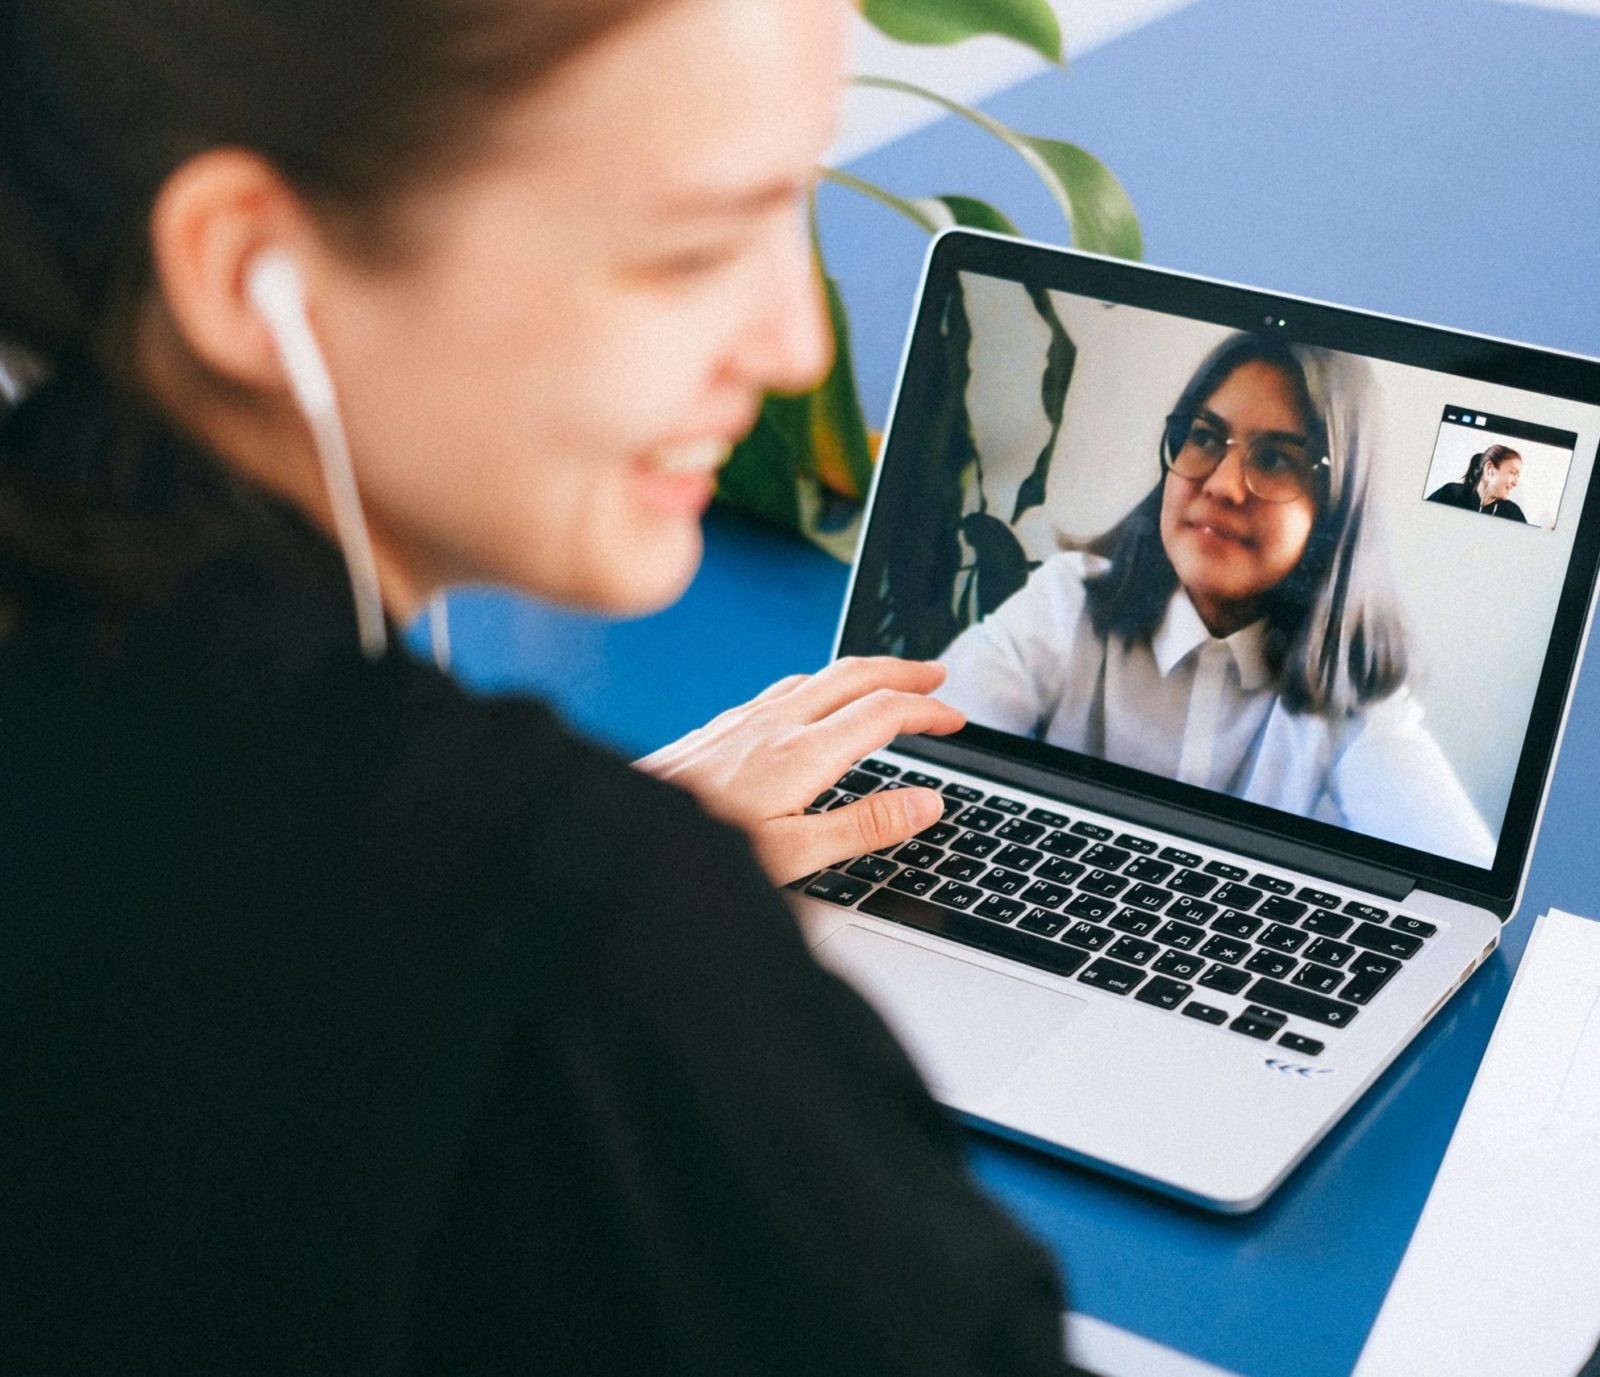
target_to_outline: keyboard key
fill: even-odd
[[[1111,829],[1085,821],[1081,821],[1072,825],[1070,829],[1075,834],[1098,841],[1109,841],[1114,834]]]
[[[1027,905],[1016,900],[997,894],[990,894],[977,904],[972,911],[976,915],[996,922],[1005,923],[1011,922],[1027,911]]]
[[[1090,958],[1082,950],[989,922],[912,897],[880,888],[863,901],[860,911],[991,952],[1001,954],[1062,976],[1071,976]]]
[[[1085,867],[1078,863],[1061,859],[1052,859],[1041,865],[1035,873],[1036,878],[1063,885],[1071,885],[1084,873]]]
[[[901,777],[902,783],[909,787],[920,787],[938,790],[943,787],[943,781],[936,777],[920,772],[906,772]],[[962,790],[965,786],[955,785],[950,785],[946,792]],[[971,791],[974,797],[979,797],[976,791]]]
[[[845,874],[873,883],[881,882],[893,873],[896,868],[893,863],[883,858],[874,856],[864,856],[854,860],[845,869]]]
[[[812,800],[808,807],[817,811],[824,810],[839,797],[838,790],[828,789]]]
[[[1199,979],[1198,983],[1204,987],[1221,991],[1230,994],[1236,994],[1250,982],[1250,977],[1246,972],[1227,965],[1212,965]]]
[[[1349,969],[1349,980],[1342,993],[1342,997],[1349,1002],[1362,1005],[1367,1004],[1402,967],[1399,960],[1368,952],[1361,952],[1354,958]]]
[[[963,810],[954,820],[958,825],[986,833],[991,831],[1003,821],[1003,815],[990,809],[974,805]]]
[[[943,846],[960,833],[960,829],[948,822],[941,821],[933,824],[916,834],[916,839],[923,841],[936,846]]]
[[[884,778],[895,778],[901,774],[901,768],[888,762],[875,759],[867,759],[859,763],[857,768]]]
[[[1264,896],[1262,891],[1243,884],[1229,882],[1218,889],[1212,897],[1220,905],[1238,910],[1249,910]]]
[[[1328,966],[1342,967],[1354,953],[1355,949],[1347,944],[1320,937],[1305,952],[1305,956],[1308,961],[1318,962]]]
[[[1003,845],[998,839],[981,833],[968,831],[963,833],[949,844],[951,850],[964,855],[985,859]]]
[[[1130,853],[1126,850],[1106,844],[1096,844],[1082,858],[1086,865],[1106,870],[1117,870],[1130,859]]]
[[[1044,826],[1036,822],[1029,822],[1013,817],[1004,822],[996,830],[995,835],[1009,841],[1025,845],[1036,841],[1046,830]]]
[[[1051,909],[1058,909],[1065,905],[1071,897],[1071,892],[1066,888],[1043,881],[1036,880],[1020,895],[1025,901]]]
[[[1270,1040],[1282,1025],[1282,1020],[1275,1023],[1246,1011],[1236,1017],[1228,1026],[1232,1030],[1253,1038],[1264,1040]]]
[[[872,889],[869,882],[826,870],[819,875],[803,890],[807,895],[845,906],[853,904]]]
[[[1139,857],[1128,865],[1123,873],[1138,881],[1155,884],[1159,884],[1166,880],[1174,868],[1172,864],[1147,857]]]
[[[1139,985],[1145,977],[1145,972],[1137,968],[1112,960],[1108,957],[1099,957],[1077,976],[1081,982],[1119,994],[1127,994]]]
[[[1159,917],[1140,910],[1124,908],[1118,915],[1110,920],[1109,924],[1111,928],[1138,936],[1145,936],[1154,930],[1162,921]]]
[[[1197,854],[1169,846],[1161,849],[1158,853],[1161,859],[1171,862],[1177,866],[1194,869],[1200,867],[1203,858]]]
[[[1116,838],[1117,845],[1133,852],[1143,855],[1148,855],[1155,852],[1158,845],[1152,840],[1127,833],[1121,833]]]
[[[1415,954],[1422,944],[1420,938],[1370,923],[1362,923],[1346,938],[1351,944],[1404,960]]]
[[[1068,920],[1061,916],[1035,906],[1016,923],[1020,929],[1048,937],[1056,937],[1067,925]]]
[[[1266,899],[1257,910],[1259,916],[1281,923],[1294,923],[1303,917],[1309,909],[1306,904],[1278,896],[1273,896]]]
[[[1064,828],[1068,826],[1069,820],[1066,816],[1040,807],[1036,807],[1029,810],[1026,816],[1030,819],[1051,828]]]
[[[1206,876],[1195,870],[1181,870],[1167,882],[1167,887],[1183,895],[1203,898],[1215,888],[1218,882],[1215,878]]]
[[[1066,906],[1065,912],[1071,916],[1101,923],[1108,918],[1116,911],[1117,905],[1112,901],[1089,894],[1078,893]]]
[[[1425,939],[1436,934],[1438,928],[1433,924],[1413,917],[1403,916],[1397,916],[1391,920],[1390,926],[1399,931]]]
[[[1352,925],[1352,919],[1327,909],[1319,908],[1313,910],[1303,921],[1301,926],[1312,932],[1333,938],[1341,937]]]
[[[1053,831],[1038,841],[1039,848],[1053,855],[1069,858],[1076,857],[1088,844],[1087,840],[1059,831]]]
[[[1115,939],[1115,934],[1105,927],[1100,927],[1088,922],[1079,921],[1070,929],[1062,934],[1060,940],[1090,951],[1099,951]]]
[[[1244,970],[1280,979],[1286,978],[1299,964],[1296,958],[1268,949],[1258,949],[1244,964]]]
[[[1183,951],[1193,950],[1205,940],[1206,934],[1202,929],[1170,920],[1156,934],[1157,941]]]
[[[1103,897],[1115,897],[1128,887],[1129,881],[1122,877],[1099,869],[1091,871],[1079,880],[1078,885],[1080,889],[1091,894]]]
[[[861,796],[872,792],[880,786],[882,780],[874,774],[858,769],[852,769],[839,779],[835,786],[839,790]]]
[[[1018,870],[1029,870],[1043,858],[1043,853],[1014,843],[1006,846],[994,856],[994,863]]]
[[[1214,875],[1228,881],[1242,881],[1246,879],[1247,872],[1244,868],[1217,860],[1213,860],[1205,864],[1203,868],[1207,874]]]
[[[1015,895],[1030,883],[1029,878],[1022,873],[995,866],[987,871],[977,882],[980,887],[995,893],[1006,895]]]
[[[1014,816],[1019,816],[1026,812],[1026,805],[1017,800],[997,795],[992,795],[985,800],[986,806],[1003,814]]]
[[[1118,939],[1109,949],[1108,956],[1139,965],[1148,964],[1161,950],[1155,945],[1131,936],[1125,936]]]
[[[1182,1013],[1187,1016],[1212,1025],[1220,1025],[1226,1021],[1227,1015],[1225,1011],[1193,1000],[1183,1008]]]
[[[1179,897],[1167,910],[1168,917],[1179,921],[1200,924],[1207,922],[1218,911],[1215,904],[1185,896]]]
[[[908,867],[903,869],[888,882],[889,887],[906,894],[922,896],[940,885],[941,878],[925,870]]]
[[[1293,893],[1295,887],[1292,882],[1273,876],[1265,874],[1255,874],[1250,879],[1250,884],[1270,893],[1281,895],[1288,895]]]
[[[1293,976],[1291,983],[1324,995],[1333,993],[1344,980],[1344,973],[1329,967],[1316,964],[1308,960]]]
[[[1198,949],[1198,954],[1227,965],[1237,965],[1251,950],[1248,944],[1225,936],[1213,936]]]
[[[1262,919],[1230,909],[1220,914],[1211,924],[1211,930],[1232,938],[1249,939],[1262,925]]]
[[[1153,963],[1152,968],[1156,972],[1177,977],[1184,980],[1191,980],[1198,976],[1207,964],[1203,959],[1194,955],[1175,950],[1164,950]]]
[[[1159,912],[1174,897],[1169,892],[1147,884],[1138,884],[1123,897],[1124,904],[1152,912]]]
[[[1324,1049],[1324,1043],[1292,1032],[1285,1033],[1278,1039],[1278,1043],[1292,1051],[1308,1056],[1318,1056]]]
[[[1300,889],[1297,898],[1306,902],[1312,906],[1326,908],[1337,908],[1341,902],[1340,896],[1308,886]]]
[[[943,797],[941,816],[943,820],[949,820],[962,811],[967,806],[962,801],[948,797]]]
[[[829,811],[847,807],[858,801],[858,796],[854,794],[839,792],[833,798],[825,807]]]
[[[1139,1001],[1151,1004],[1164,1009],[1175,1009],[1192,991],[1192,986],[1159,976],[1155,976],[1148,981],[1135,997]]]
[[[1270,978],[1261,977],[1251,986],[1247,997],[1258,1004],[1332,1027],[1346,1027],[1360,1011],[1356,1005],[1332,999]]]
[[[937,874],[957,881],[970,882],[982,875],[987,867],[984,861],[975,858],[957,854],[949,856],[934,867]]]
[[[1262,946],[1289,953],[1297,952],[1308,940],[1309,934],[1301,930],[1279,924],[1275,924],[1261,933],[1257,940]]]
[[[894,854],[894,859],[906,865],[923,868],[931,868],[945,858],[945,853],[939,848],[917,840],[912,840],[900,847]]]
[[[984,897],[982,891],[970,885],[949,881],[929,896],[934,902],[944,904],[956,909],[967,910]]]
[[[1345,903],[1343,911],[1357,919],[1378,923],[1384,923],[1390,916],[1387,910],[1357,901],[1352,900]]]

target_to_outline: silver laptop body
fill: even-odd
[[[1591,612],[1600,519],[1592,478],[1600,439],[1600,363],[971,231],[947,231],[929,254],[835,652],[945,658],[970,727],[954,738],[897,741],[816,803],[840,807],[862,789],[927,783],[947,794],[946,820],[916,843],[806,879],[794,895],[815,954],[861,989],[901,1037],[941,1101],[970,1124],[1211,1209],[1240,1213],[1259,1206],[1487,957],[1518,902]],[[1250,527],[1250,511],[1313,522],[1294,574],[1258,594],[1235,572],[1263,566],[1275,526]],[[1408,629],[1404,656],[1373,652],[1379,622],[1353,614],[1361,556],[1387,559],[1380,581]],[[1135,561],[1134,538],[1165,571],[1144,620],[1093,585]],[[1203,364],[1242,350],[1223,379],[1284,379],[1292,423],[1263,428],[1257,397],[1225,393]],[[1155,705],[1196,664],[1183,722]],[[1309,609],[1326,623],[1321,659],[1300,655]],[[1225,617],[1269,602],[1262,630],[1229,631]],[[1371,468],[1358,492],[1341,445]],[[1494,589],[1518,588],[1513,612],[1498,611]],[[1301,579],[1315,552],[1325,580]],[[1194,721],[1216,721],[1198,746]]]

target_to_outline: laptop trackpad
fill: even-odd
[[[876,1008],[907,1049],[937,1095],[967,1099],[995,1090],[1029,1057],[1087,1005],[1084,1001],[873,930],[847,925],[828,937],[816,950],[818,956],[850,981]]]

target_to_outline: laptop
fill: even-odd
[[[952,738],[904,738],[859,764],[812,805],[831,809],[875,790],[924,785],[944,794],[944,819],[908,843],[839,864],[792,887],[813,951],[880,1008],[944,1104],[966,1123],[1217,1211],[1258,1207],[1493,951],[1519,899],[1591,614],[1600,544],[1600,361],[967,230],[950,230],[929,251],[835,651],[940,659],[969,725]]]

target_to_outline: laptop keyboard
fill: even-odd
[[[807,895],[1013,959],[1066,978],[1311,1057],[1323,1053],[1325,1036],[1349,1026],[1436,930],[1433,924],[1336,893],[1115,828],[870,758],[857,765],[814,801],[808,812],[841,807],[876,790],[912,786],[935,788],[945,797],[943,818],[906,843],[845,862],[790,885]]]

